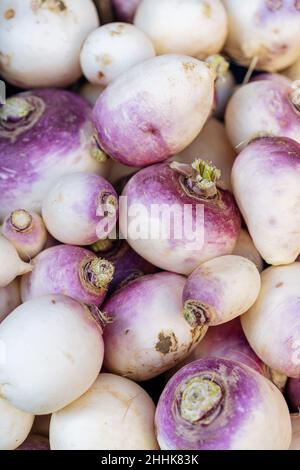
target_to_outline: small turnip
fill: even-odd
[[[50,427],[50,438],[51,450],[157,450],[157,445],[154,429],[154,422],[155,406],[148,394],[138,385],[127,379],[112,374],[102,373],[90,389],[81,397],[65,408],[52,415]]]
[[[26,412],[39,415],[52,413],[67,405],[85,393],[96,379],[102,365],[103,353],[102,325],[96,309],[90,309],[86,306],[66,296],[54,295],[49,295],[34,299],[24,303],[12,312],[0,325],[0,340],[4,355],[0,365],[0,385],[2,397],[10,401],[13,405]]]
[[[293,414],[292,416],[291,414],[292,430],[292,439],[291,444],[289,450],[300,450],[300,415],[298,414]]]
[[[179,152],[192,142],[204,125],[211,111],[213,104],[215,72],[209,65],[190,57],[182,55],[166,55],[159,57],[155,57],[135,66],[123,74],[105,89],[96,103],[93,113],[93,117],[100,147],[110,156],[126,165],[140,167],[162,161]]]
[[[20,258],[15,248],[9,240],[0,235],[0,288],[6,287],[18,276],[26,273],[32,271],[32,265],[28,263],[23,262]]]
[[[233,255],[241,256],[248,259],[253,262],[256,266],[259,272],[262,272],[264,268],[264,263],[249,234],[245,229],[242,229],[239,236],[238,240],[233,252]]]
[[[166,54],[171,53],[184,54],[198,58],[203,59],[210,55],[216,54],[221,51],[225,42],[228,30],[228,25],[226,12],[220,0],[179,0],[141,0],[136,12],[134,20],[134,24],[148,35],[151,39],[158,54]]]
[[[0,288],[0,322],[10,313],[21,303],[20,292],[19,281],[20,280],[16,279],[5,287]]]
[[[299,290],[300,263],[294,263],[287,266],[270,267],[261,274],[262,285],[261,290],[257,300],[250,310],[241,317],[242,326],[246,336],[251,346],[258,356],[270,367],[289,377],[300,378],[300,361],[299,357],[300,345]]]
[[[268,264],[275,265],[288,264],[295,261],[300,251],[300,234],[299,230],[300,222],[299,204],[300,192],[299,180],[300,174],[300,145],[291,139],[270,137],[254,140],[240,153],[234,164],[232,172],[232,182],[235,196],[253,241],[261,256]]]
[[[117,195],[111,184],[99,175],[88,173],[74,173],[61,177],[51,189],[45,198],[42,205],[42,215],[48,231],[54,238],[63,243],[75,245],[88,245],[94,243],[99,239],[107,237],[114,227],[117,219],[118,205]]]
[[[16,408],[12,405],[6,400],[0,396],[0,418],[1,422],[0,431],[0,450],[13,450],[17,448],[25,440],[29,433],[31,429],[33,423],[34,417],[33,415],[20,410]]]
[[[287,450],[291,441],[291,423],[288,408],[280,391],[268,380],[260,374],[240,363],[222,358],[208,358],[196,361],[184,367],[171,378],[161,396],[157,407],[155,421],[156,425],[158,442],[162,450],[248,450],[252,449],[273,450]]]
[[[191,327],[182,315],[182,293],[185,282],[185,277],[176,274],[163,272],[138,278],[113,294],[103,306],[103,310],[112,321],[105,328],[104,336],[105,346],[105,357],[104,364],[107,370],[137,381],[147,380],[160,374],[174,366],[178,362],[186,357],[194,346],[201,340],[207,330],[206,325],[195,325]]]
[[[116,17],[119,21],[124,21],[128,23],[132,23],[133,21],[136,10],[141,0],[111,0],[112,4]]]
[[[151,41],[145,33],[132,25],[118,22],[102,26],[91,32],[85,41],[81,50],[80,56],[80,60],[83,73],[89,82],[95,85],[106,86],[122,74],[137,64],[155,56],[155,51]]]

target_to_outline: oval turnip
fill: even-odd
[[[23,262],[20,258],[14,246],[6,239],[0,235],[0,288],[8,286],[17,276],[30,272],[32,269],[32,265],[28,263]]]
[[[33,415],[22,411],[18,409],[13,406],[7,401],[4,398],[0,397],[0,417],[1,421],[0,432],[0,450],[13,450],[17,448],[25,440],[29,433],[31,429],[33,423],[34,417]]]
[[[5,287],[0,288],[0,322],[10,313],[21,303],[20,292],[19,281],[20,280],[16,279]]]

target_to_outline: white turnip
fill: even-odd
[[[23,262],[20,258],[15,248],[9,240],[0,235],[0,288],[8,286],[17,276],[24,274],[32,270],[32,265],[28,263]]]
[[[0,420],[1,424],[0,429],[0,450],[13,450],[17,448],[25,440],[29,433],[31,429],[33,423],[34,417],[33,415],[20,410],[16,408],[12,405],[6,400],[0,396]]]

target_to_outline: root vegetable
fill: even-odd
[[[20,292],[19,281],[20,280],[16,279],[5,287],[0,288],[0,322],[10,313],[21,303]]]
[[[22,411],[16,408],[7,401],[4,398],[0,397],[0,418],[1,422],[0,431],[0,450],[13,450],[17,448],[25,440],[29,433],[33,423],[34,417],[33,415]]]
[[[233,253],[233,255],[241,256],[248,259],[253,262],[256,266],[259,272],[262,272],[264,268],[264,263],[250,236],[246,230],[242,229]]]
[[[218,118],[223,119],[227,105],[230,99],[234,92],[236,86],[236,82],[233,73],[228,69],[223,75],[217,78],[215,85],[215,104],[214,115]]]
[[[6,287],[18,276],[26,273],[32,271],[32,265],[28,263],[23,262],[20,258],[14,246],[6,239],[0,235],[0,288]]]

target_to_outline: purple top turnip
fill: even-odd
[[[134,250],[150,262],[162,269],[183,274],[190,274],[199,264],[208,260],[222,255],[231,254],[237,241],[240,230],[240,215],[233,197],[230,192],[218,188],[219,171],[216,167],[201,160],[196,160],[192,165],[182,164],[176,162],[154,165],[140,171],[131,178],[124,189],[123,194],[127,198],[125,207],[120,207],[120,227],[122,234],[127,236],[127,240]]]
[[[132,68],[119,77],[105,89],[96,103],[93,112],[93,118],[97,133],[99,146],[111,157],[127,165],[140,167],[165,160],[189,145],[198,134],[205,123],[213,106],[215,73],[212,67],[196,59],[182,55],[165,55],[150,59]]]
[[[34,268],[31,274],[26,275],[22,277],[21,286],[21,293],[22,301],[24,302],[33,298],[49,294],[63,294],[90,305],[94,304],[100,306],[103,301],[114,272],[114,265],[110,262],[104,259],[99,258],[89,251],[81,247],[70,246],[66,245],[59,245],[43,251],[32,262]]]
[[[0,189],[1,195],[0,218],[3,218],[16,209],[21,208],[39,212],[41,208],[41,203],[50,188],[61,175],[81,171],[101,172],[106,171],[107,163],[101,163],[105,158],[96,143],[91,118],[91,106],[79,96],[69,91],[46,89],[32,92],[21,93],[7,99],[6,104],[0,108]]]
[[[251,450],[255,449],[272,450],[287,450],[291,440],[291,423],[288,408],[280,391],[268,380],[250,368],[240,363],[226,359],[216,358],[208,358],[196,361],[184,367],[172,377],[163,391],[158,404],[155,418],[158,442],[162,450]]]

